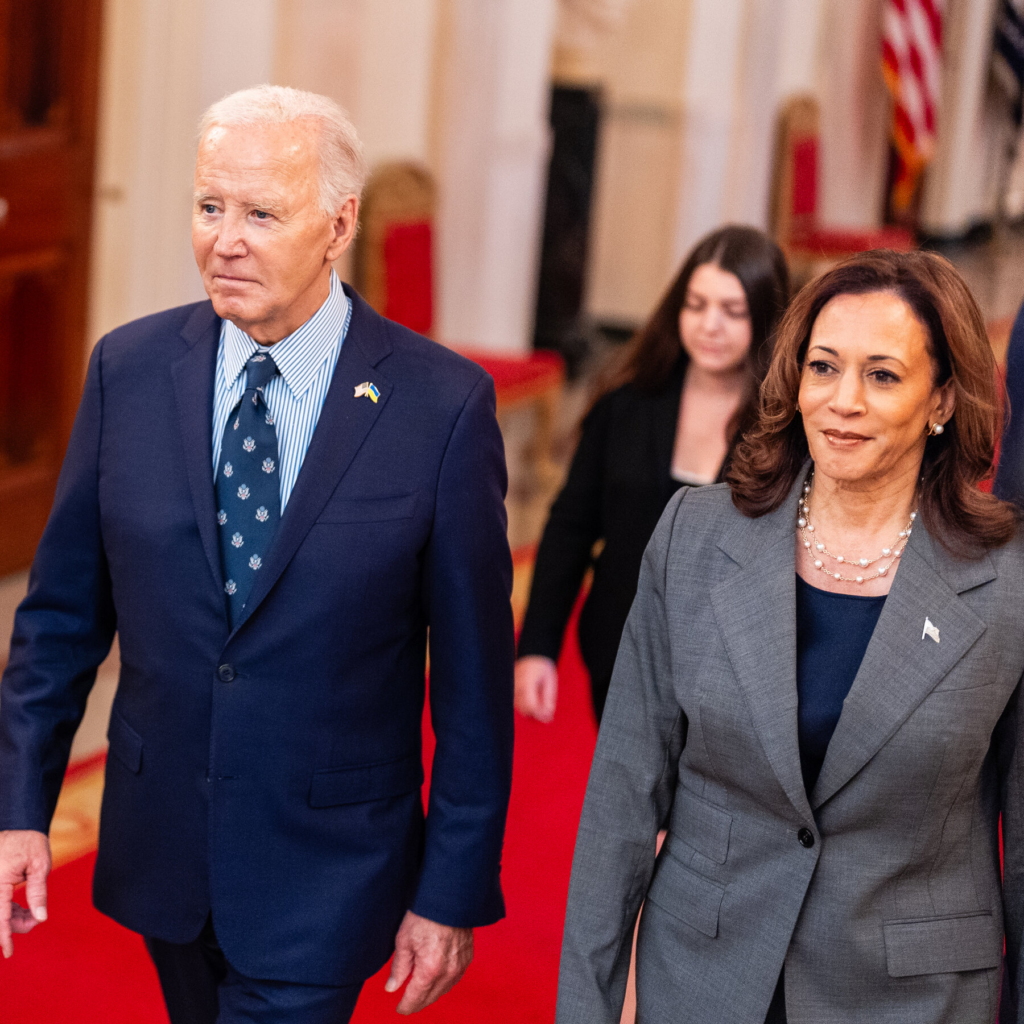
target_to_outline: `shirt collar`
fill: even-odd
[[[261,346],[229,320],[223,320],[224,358],[224,382],[228,388],[232,387],[252,355],[261,350],[270,353],[292,395],[298,400],[305,394],[323,363],[339,344],[347,314],[349,301],[336,274],[331,270],[329,296],[315,314],[294,332],[272,346]]]

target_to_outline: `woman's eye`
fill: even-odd
[[[893,373],[886,370],[877,370],[872,373],[872,376],[877,383],[885,384],[898,383],[900,378]]]
[[[733,319],[742,320],[748,319],[749,315],[747,308],[727,307],[725,309],[726,315]]]
[[[811,373],[821,376],[828,374],[832,369],[831,365],[824,361],[810,361],[809,366]]]

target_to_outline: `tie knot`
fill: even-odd
[[[270,356],[264,353],[258,353],[249,358],[246,364],[247,376],[246,390],[261,389],[275,376],[279,373],[278,367]]]

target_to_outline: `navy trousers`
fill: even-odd
[[[351,1018],[363,983],[337,987],[254,979],[240,974],[229,963],[218,945],[211,917],[198,938],[191,943],[177,944],[147,937],[146,944],[157,970],[171,1024],[346,1024]]]

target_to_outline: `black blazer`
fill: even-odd
[[[663,390],[652,395],[627,384],[600,399],[583,422],[581,437],[566,483],[553,506],[538,550],[529,603],[518,647],[518,656],[541,655],[557,661],[565,629],[586,571],[593,564],[595,576],[578,624],[581,651],[597,695],[607,690],[624,624],[636,592],[643,552],[670,497],[681,486],[671,478],[671,465],[683,379],[681,363]],[[605,544],[595,560],[591,554],[598,540]]]

